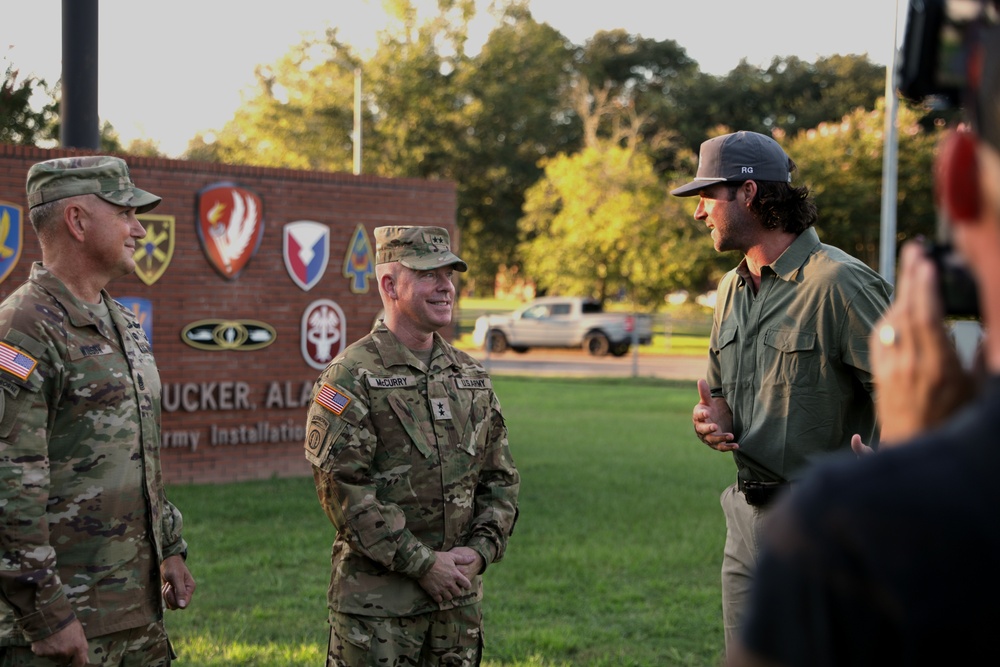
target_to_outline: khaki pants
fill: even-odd
[[[371,617],[332,613],[330,638],[326,667],[383,667],[387,665],[411,665],[421,667],[479,667],[482,650],[482,621],[481,604],[476,604],[410,617]]]
[[[726,519],[727,533],[721,573],[722,587],[722,608],[726,648],[728,653],[738,636],[749,600],[759,549],[762,526],[770,507],[766,510],[749,505],[734,483],[722,493],[720,500]]]

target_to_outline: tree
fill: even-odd
[[[655,172],[652,160],[643,153],[606,142],[600,146],[586,148],[574,155],[560,155],[546,160],[544,177],[528,190],[520,230],[522,241],[520,252],[526,271],[544,291],[589,296],[603,300],[613,295],[626,294],[640,308],[651,310],[661,304],[666,293],[677,289],[704,288],[713,267],[713,261],[703,261],[712,251],[710,237],[700,229],[678,201],[670,199]]]
[[[329,30],[323,40],[307,39],[295,46],[274,64],[256,67],[256,94],[245,101],[229,122],[213,136],[197,135],[189,144],[185,156],[194,159],[240,164],[334,171],[350,171],[353,158],[352,128],[353,124],[354,69],[361,64],[349,47],[338,41],[336,30]]]
[[[520,263],[516,254],[517,221],[521,217],[525,191],[542,175],[540,159],[566,151],[574,151],[580,146],[580,125],[573,111],[566,107],[565,94],[569,86],[575,49],[560,33],[547,25],[535,22],[525,7],[514,5],[506,8],[497,28],[492,31],[480,52],[462,72],[458,86],[467,92],[468,101],[464,109],[464,127],[457,157],[458,219],[462,234],[462,248],[470,257],[471,282],[482,293],[492,294],[494,279],[501,267],[509,267]]]
[[[628,192],[636,205],[646,206],[640,164],[651,158],[654,172],[665,182],[689,177],[696,167],[698,145],[721,124],[731,128],[795,134],[820,122],[836,122],[856,107],[870,109],[884,86],[884,70],[857,56],[831,57],[809,64],[795,58],[775,59],[766,70],[743,63],[724,78],[706,75],[676,42],[651,40],[619,30],[599,32],[582,47],[575,46],[556,30],[532,19],[527,0],[497,0],[491,6],[497,23],[479,54],[469,56],[465,47],[476,4],[473,0],[438,0],[435,15],[420,21],[413,0],[392,0],[387,4],[395,21],[379,34],[377,52],[363,60],[331,30],[323,38],[304,41],[275,63],[257,68],[257,90],[217,134],[194,137],[185,156],[192,159],[345,172],[351,168],[355,68],[362,70],[363,171],[377,175],[453,180],[457,189],[457,216],[462,252],[471,265],[462,288],[491,294],[497,272],[521,264],[517,222],[526,212],[526,192],[551,168],[586,145],[598,154],[612,155],[611,146],[641,156],[624,161],[639,172],[610,170],[622,182],[608,199],[621,202]],[[702,290],[719,271],[720,260],[684,202],[666,200],[660,213],[673,237],[653,240],[671,256],[649,288],[655,292],[670,285]],[[587,179],[599,171],[579,165],[581,182],[599,190],[605,183]],[[646,269],[632,262],[629,277]],[[611,205],[592,202],[598,211]]]
[[[704,132],[704,119],[692,117],[687,105],[693,91],[699,89],[706,75],[700,73],[697,63],[673,40],[656,41],[618,29],[610,31],[599,31],[584,44],[578,55],[577,74],[588,83],[584,87],[596,93],[601,90],[607,99],[634,110],[635,115],[644,119],[640,137],[655,156],[659,170],[674,165],[675,148],[685,145],[681,138],[699,143]],[[612,130],[604,126],[600,131],[606,135]]]
[[[32,108],[31,101],[37,91],[50,96],[49,88],[44,80],[33,77],[19,79],[19,71],[7,60],[6,64],[4,78],[0,85],[0,143],[20,145],[34,145],[43,140],[51,138],[50,127],[57,113],[57,104],[52,98],[38,110]]]
[[[698,87],[688,90],[690,118],[702,119],[704,129],[720,123],[737,130],[749,130],[767,134],[781,130],[789,137],[827,121],[835,123],[858,107],[871,110],[884,94],[885,82],[885,68],[871,63],[866,56],[849,55],[820,58],[814,63],[808,63],[796,57],[774,58],[767,69],[756,68],[744,60],[724,77],[705,78]],[[685,134],[686,138],[696,140],[687,146],[696,151],[703,138]]]
[[[130,155],[150,157],[165,157],[160,148],[159,142],[149,139],[132,139],[125,148],[125,152]]]
[[[455,179],[457,174],[454,156],[458,154],[465,128],[463,109],[468,97],[457,85],[458,75],[469,63],[464,48],[470,21],[475,11],[474,0],[438,0],[438,14],[420,24],[412,0],[394,0],[387,4],[398,21],[381,33],[377,51],[366,65],[366,78],[373,121],[373,132],[368,146],[370,170],[381,175]]]
[[[794,178],[797,183],[808,185],[815,195],[819,214],[817,228],[823,241],[837,246],[861,259],[874,268],[878,268],[881,222],[881,192],[883,148],[884,104],[872,111],[858,109],[847,115],[838,123],[823,123],[814,129],[802,132],[789,142],[787,150],[800,168]],[[933,238],[936,221],[932,193],[932,169],[937,133],[924,131],[919,122],[919,113],[904,105],[899,110],[897,120],[899,131],[897,241],[921,235]]]

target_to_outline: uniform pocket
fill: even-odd
[[[790,395],[797,388],[813,389],[819,380],[820,358],[816,349],[817,341],[817,333],[808,331],[771,329],[765,332],[761,351],[762,357],[763,382],[780,395]]]
[[[486,444],[490,428],[491,404],[491,392],[486,390],[479,389],[465,390],[472,397],[468,411],[469,418],[464,427],[461,437],[462,448],[469,454],[474,456],[485,451]]]
[[[719,360],[719,368],[724,369],[739,369],[739,353],[738,336],[739,330],[737,326],[729,326],[719,330],[717,341],[717,347],[713,347],[711,351]],[[738,372],[722,373],[721,380],[724,396],[730,397],[734,389],[739,376]]]
[[[404,393],[394,389],[388,396],[388,402],[404,430],[410,438],[413,444],[423,456],[430,457],[433,453],[429,442],[432,437],[422,431],[421,422],[404,396],[420,396],[414,392],[408,392]]]

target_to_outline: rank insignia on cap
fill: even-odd
[[[22,380],[26,380],[30,376],[37,364],[37,360],[11,346],[4,342],[0,342],[0,369],[9,372]]]
[[[349,397],[325,383],[316,395],[315,402],[330,410],[337,415],[341,415],[351,401]]]

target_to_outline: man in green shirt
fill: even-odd
[[[676,196],[700,196],[695,216],[709,227],[717,251],[740,251],[744,260],[721,279],[713,321],[707,379],[698,381],[699,401],[693,411],[694,430],[703,443],[717,451],[732,452],[737,466],[737,481],[720,496],[727,523],[727,536],[722,568],[722,600],[727,650],[738,632],[756,564],[759,530],[770,502],[816,458],[850,446],[852,434],[860,434],[865,442],[877,442],[878,437],[868,350],[868,334],[889,304],[890,286],[872,269],[839,249],[821,243],[813,227],[818,215],[807,188],[790,185],[795,165],[776,141],[763,135],[744,131],[713,138],[701,144],[697,178],[671,192]]]

